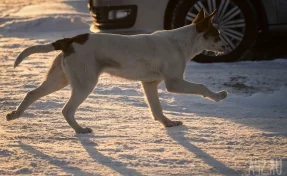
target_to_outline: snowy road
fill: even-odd
[[[51,1],[47,4],[41,4],[36,0],[22,0],[12,1],[5,0],[0,2],[0,115],[2,119],[0,123],[0,175],[14,175],[18,174],[37,175],[149,175],[184,175],[188,176],[207,175],[287,175],[287,59],[278,59],[274,61],[254,62],[245,62],[222,64],[201,64],[190,62],[185,74],[186,80],[203,83],[213,90],[217,91],[224,89],[229,92],[229,96],[224,102],[214,103],[197,96],[178,95],[167,93],[163,84],[159,86],[160,98],[166,115],[173,120],[180,120],[184,122],[184,126],[165,129],[158,123],[153,121],[145,103],[140,83],[115,78],[108,75],[103,75],[94,91],[78,110],[77,119],[80,124],[90,127],[94,130],[94,134],[75,135],[62,116],[61,109],[68,99],[70,94],[70,87],[66,88],[41,99],[31,106],[21,118],[10,122],[5,122],[5,116],[19,104],[27,92],[35,88],[40,84],[57,52],[33,55],[26,59],[17,69],[13,69],[13,63],[18,53],[28,46],[50,42],[56,39],[81,33],[88,32],[90,20],[85,1],[80,2],[72,1]]]

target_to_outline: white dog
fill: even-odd
[[[75,121],[74,114],[79,106],[93,90],[97,83],[99,77],[103,72],[123,78],[131,80],[141,81],[150,109],[155,120],[160,122],[166,127],[182,125],[181,121],[173,121],[164,116],[160,103],[158,95],[157,87],[160,82],[164,81],[166,85],[167,91],[177,93],[194,94],[203,96],[217,102],[227,97],[227,92],[223,91],[216,93],[211,91],[205,86],[201,84],[191,83],[184,80],[183,76],[187,62],[200,53],[205,50],[216,52],[224,52],[227,47],[224,41],[222,41],[219,35],[219,31],[212,25],[212,18],[216,12],[215,11],[207,17],[202,9],[192,24],[177,29],[165,31],[159,31],[151,34],[127,36],[108,34],[84,34],[71,38],[65,38],[57,41],[50,44],[33,46],[26,49],[16,59],[14,67],[18,66],[24,58],[34,53],[44,53],[56,50],[62,50],[62,53],[56,57],[47,75],[46,79],[39,87],[34,90],[29,92],[16,110],[8,114],[6,120],[12,120],[20,117],[25,110],[34,102],[40,98],[61,89],[70,84],[72,89],[71,96],[69,100],[63,109],[62,112],[66,120],[76,133],[89,133],[93,131],[89,128],[83,128]]]

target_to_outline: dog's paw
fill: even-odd
[[[162,122],[162,124],[166,127],[171,127],[183,125],[183,122],[179,121],[175,121],[170,120]]]
[[[226,98],[228,94],[228,92],[224,90],[225,91],[221,91],[217,93],[217,97],[215,101],[218,102]]]
[[[93,132],[91,128],[86,128],[88,127],[84,128],[83,128],[75,130],[76,133],[79,134],[92,133]]]
[[[20,117],[18,112],[16,111],[12,111],[12,112],[6,115],[6,120],[9,121],[16,119]]]

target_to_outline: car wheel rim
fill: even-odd
[[[244,36],[246,25],[244,16],[240,8],[230,0],[198,0],[190,9],[187,14],[185,20],[186,25],[191,23],[201,9],[202,7],[208,16],[211,13],[217,8],[217,12],[214,18],[213,23],[215,27],[219,29],[221,38],[225,41],[228,45],[227,51],[220,55],[225,55],[231,52],[237,48],[241,42]],[[216,53],[212,52],[204,51],[203,54],[209,56],[216,56]]]

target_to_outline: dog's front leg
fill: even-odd
[[[180,121],[172,121],[163,115],[162,108],[159,100],[157,87],[160,82],[161,81],[155,81],[153,82],[142,82],[143,88],[146,96],[146,100],[151,110],[154,120],[161,122],[165,127],[170,127],[175,126],[182,125],[182,122]]]
[[[208,89],[205,85],[188,82],[182,79],[166,79],[165,81],[167,90],[170,92],[177,93],[182,93],[191,94],[202,95],[202,96],[210,99],[216,102],[220,101],[226,98],[227,96],[227,92],[225,91],[221,91],[216,93]]]

